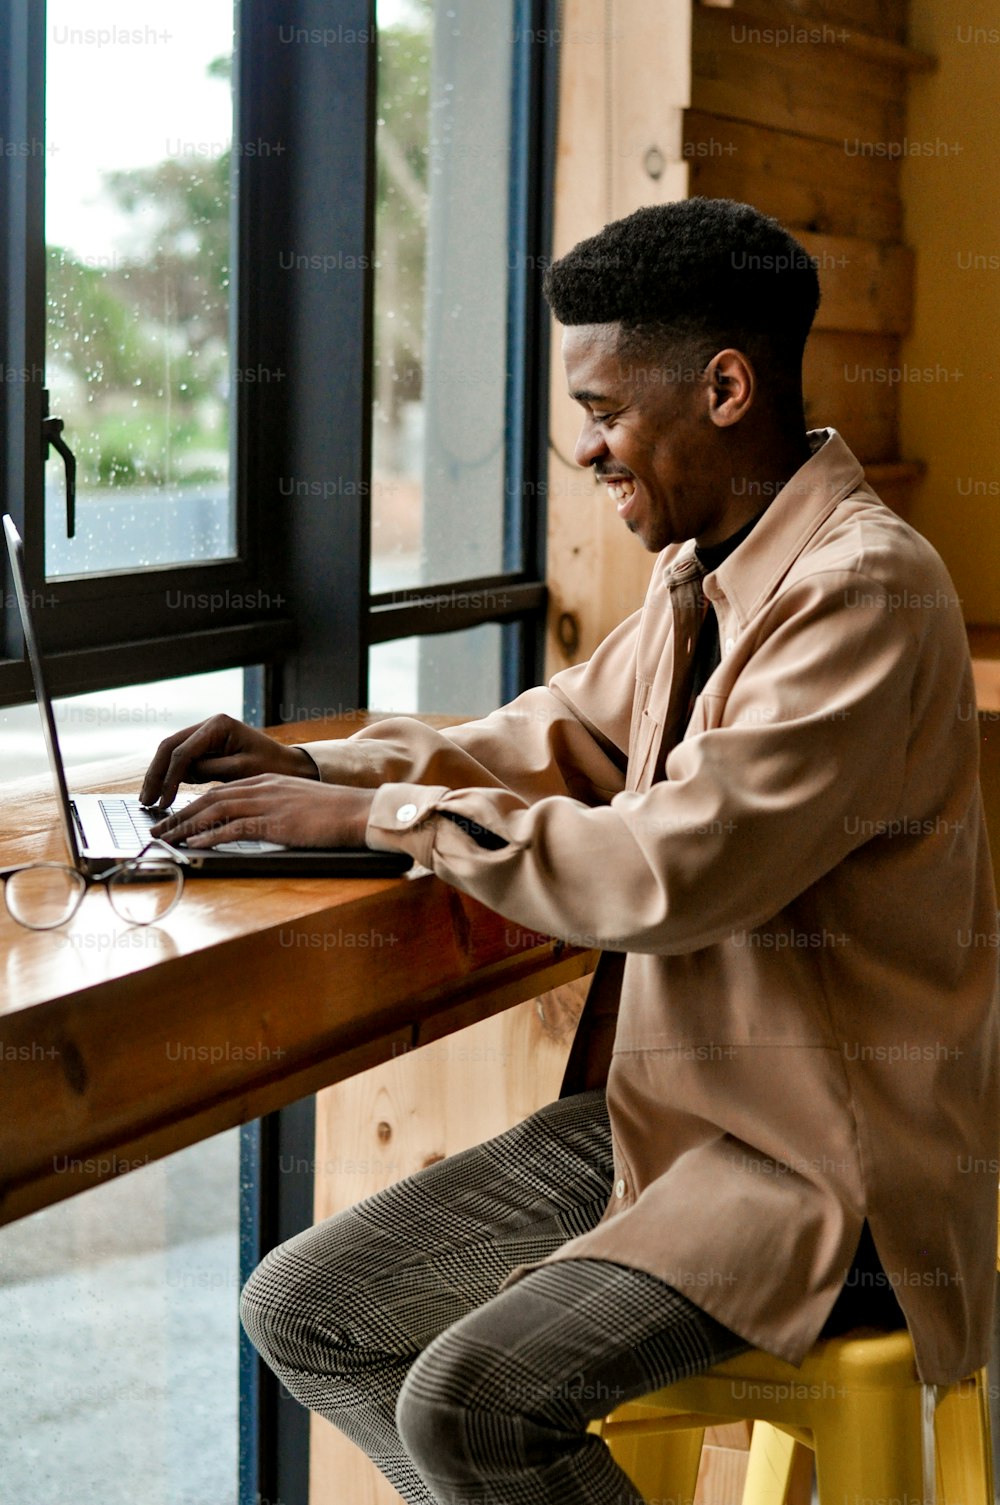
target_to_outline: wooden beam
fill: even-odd
[[[881,499],[904,519],[908,519],[915,505],[917,493],[926,473],[926,466],[920,461],[898,462],[866,464],[866,478]]]
[[[873,35],[881,36],[902,44],[906,40],[909,0],[803,0],[797,1],[794,14],[812,21],[826,21],[833,25],[847,24]],[[736,7],[737,0],[697,0],[702,7],[718,8],[731,10]]]

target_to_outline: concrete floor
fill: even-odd
[[[0,1231],[0,1499],[39,1505],[235,1505],[237,1497],[238,1132],[214,1138]]]

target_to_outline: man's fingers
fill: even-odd
[[[180,762],[168,772],[163,785],[163,797],[160,802],[165,807],[173,803],[180,783],[208,783],[217,782],[228,783],[244,779],[247,775],[248,766],[252,767],[251,760],[242,754],[219,756],[215,754],[195,759],[182,766]]]
[[[224,800],[223,795],[229,791],[213,790],[207,794],[185,806],[182,810],[172,812],[151,828],[151,835],[169,840],[185,839],[191,834],[226,820],[234,811],[231,801]]]
[[[217,786],[176,812],[170,812],[152,827],[150,835],[171,842],[206,847],[241,839],[258,839],[296,846],[363,845],[374,791],[314,784],[297,775],[268,772]]]
[[[164,786],[164,778],[176,748],[181,745],[199,728],[194,724],[163,740],[160,744],[146,772],[139,797],[141,803],[150,807],[158,801]]]
[[[223,713],[163,740],[151,763],[139,797],[146,804],[171,805],[181,782],[233,781],[268,771],[301,778],[318,779],[318,770],[310,758],[300,750],[285,747],[260,730],[249,727]]]
[[[257,830],[243,829],[242,836],[264,837],[260,828],[262,816],[268,810],[268,802],[258,791],[269,782],[268,776],[259,776],[213,790],[187,805],[180,811],[172,813],[151,828],[151,835],[175,844],[204,835],[213,838],[203,843],[207,845],[239,838],[234,834],[236,823],[246,827],[248,820],[256,824]]]
[[[206,826],[183,839],[186,846],[194,848],[213,847],[220,844],[249,839],[256,840],[267,839],[261,829],[261,823],[257,817],[232,815],[219,822]]]
[[[220,715],[176,734],[162,743],[147,774],[140,796],[142,803],[172,804],[180,783],[186,780],[197,782],[227,775],[220,772],[205,772],[205,765],[213,754],[218,758],[231,748],[233,728],[239,725],[226,716]]]
[[[208,803],[211,797],[207,796],[202,799],[191,803],[180,812],[172,812],[159,821],[150,828],[151,837],[174,843],[185,839],[200,827],[198,823],[207,808],[215,808]]]

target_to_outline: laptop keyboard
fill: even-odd
[[[126,854],[137,853],[149,842],[151,829],[162,817],[162,812],[144,807],[136,800],[101,796],[100,804],[116,850]],[[218,849],[228,852],[258,852],[277,849],[273,844],[257,840],[239,840],[225,843]]]

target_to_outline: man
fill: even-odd
[[[273,1251],[244,1290],[243,1322],[284,1385],[364,1446],[408,1502],[623,1502],[635,1492],[585,1423],[618,1403],[753,1344],[798,1363],[818,1336],[862,1320],[909,1324],[924,1381],[953,1382],[987,1360],[996,1220],[997,1068],[995,904],[979,790],[971,672],[959,601],[934,549],[875,498],[838,434],[804,431],[800,358],[819,298],[814,265],[780,226],[743,204],[698,200],[640,210],[577,247],[547,274],[546,293],[560,322],[570,394],[583,410],[576,460],[603,478],[625,524],[658,556],[645,603],[592,656],[485,719],[444,733],[396,718],[342,743],[287,750],[221,717],[166,741],[152,764],[143,797],[170,801],[181,777],[235,779],[161,824],[163,833],[203,845],[248,833],[301,843],[356,841],[402,850],[520,925],[561,937],[598,936],[605,945],[558,1102],[491,1143],[437,1164]]]

